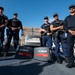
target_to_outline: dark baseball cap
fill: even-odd
[[[0,9],[4,10],[3,6],[2,8],[1,6]]]
[[[12,15],[19,16],[17,15],[19,14],[15,13]]]
[[[58,16],[58,15],[59,14],[55,13],[54,12],[53,17]]]
[[[75,8],[75,5],[73,4],[72,3],[69,7],[69,9],[74,8]]]
[[[49,19],[46,15],[44,18],[45,19]]]

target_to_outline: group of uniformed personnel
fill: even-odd
[[[12,37],[13,37],[14,43],[14,48],[16,49],[19,44],[19,32],[21,28],[23,30],[22,24],[20,20],[18,18],[18,14],[16,13],[13,14],[14,17],[13,18],[8,20],[8,17],[7,16],[3,14],[4,10],[4,8],[2,7],[0,7],[0,56],[1,54],[2,56],[1,51],[3,48],[4,34],[5,29],[7,28],[6,32],[7,36],[7,40],[5,46],[4,52],[4,56],[6,56],[8,54],[8,50],[10,47],[10,45]]]
[[[65,66],[69,68],[75,67],[74,60],[74,48],[75,34],[75,5],[70,5],[69,8],[70,15],[65,18],[65,20],[59,20],[58,16],[59,18],[59,15],[57,13],[53,14],[54,21],[50,23],[49,23],[48,19],[49,20],[47,16],[45,17],[44,18],[44,24],[42,25],[40,30],[42,38],[42,45],[43,47],[46,46],[50,48],[51,50],[52,46],[52,41],[54,41],[55,46],[54,51],[55,49],[55,55],[57,58],[57,63],[61,64],[62,62],[61,53],[60,49],[60,45],[61,45],[64,57],[65,57],[65,60],[68,64]]]
[[[46,15],[46,17],[44,17],[44,24],[42,25],[40,30],[42,38],[41,40],[42,44],[43,47],[47,47],[46,46],[50,48],[48,49],[52,49],[52,41],[54,41],[55,46],[54,51],[55,49],[55,55],[57,58],[57,63],[61,63],[60,64],[62,63],[62,59],[60,55],[61,54],[60,47],[60,43],[63,51],[63,55],[65,56],[65,60],[66,60],[68,64],[67,63],[66,67],[71,68],[75,66],[74,61],[74,51],[73,47],[74,48],[75,32],[75,5],[70,5],[69,8],[70,15],[66,17],[64,21],[63,20],[59,20],[59,15],[57,13],[53,14],[54,21],[51,23],[49,23],[49,19]],[[4,10],[4,8],[2,7],[0,7],[0,54],[1,56],[1,51],[3,47],[4,35],[4,31],[7,26],[7,33],[6,31],[7,35],[7,40],[5,46],[5,51],[4,56],[6,56],[8,52],[9,46],[10,48],[10,43],[13,36],[14,42],[14,47],[16,50],[18,43],[19,45],[19,30],[21,29],[23,30],[22,24],[20,20],[16,17],[18,17],[18,14],[16,13],[12,14],[15,16],[13,18],[8,20],[8,17],[3,14]]]

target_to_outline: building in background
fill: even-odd
[[[27,27],[23,27],[24,33],[24,34],[20,39],[20,45],[24,45],[25,36],[28,35],[35,35],[40,36],[39,29],[41,28],[35,28]]]

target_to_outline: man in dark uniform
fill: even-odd
[[[70,5],[69,8],[70,15],[65,18],[64,23],[64,28],[67,33],[67,40],[68,54],[68,65],[67,63],[66,67],[71,68],[75,66],[74,61],[74,54],[73,56],[74,52],[74,48],[73,50],[74,46],[75,36],[75,5]]]
[[[54,17],[54,21],[51,23],[50,28],[53,33],[53,37],[55,46],[55,55],[57,58],[57,63],[60,63],[61,65],[62,61],[60,54],[61,53],[60,48],[60,42],[62,47],[63,53],[63,54],[65,57],[66,59],[67,55],[67,47],[66,42],[65,31],[63,29],[63,21],[61,20],[59,20],[58,15],[56,12],[53,16]]]
[[[3,47],[4,35],[4,31],[6,26],[8,22],[8,19],[6,15],[5,17],[4,13],[3,15],[4,9],[3,7],[0,7],[0,53],[1,55],[1,50]]]
[[[42,46],[44,47],[48,46],[47,47],[51,48],[52,46],[51,34],[50,27],[50,23],[47,21],[49,20],[47,16],[45,17],[44,18],[44,24],[42,25],[40,30],[42,38]]]
[[[21,21],[18,19],[17,20],[18,14],[16,13],[12,14],[14,15],[14,18],[13,18],[8,21],[8,25],[7,28],[8,26],[7,35],[7,39],[6,46],[6,50],[4,54],[4,56],[6,56],[9,48],[10,47],[10,43],[13,36],[14,44],[14,48],[16,49],[19,43],[19,30],[22,29],[23,30]]]

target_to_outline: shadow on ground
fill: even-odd
[[[46,63],[42,64],[39,62],[33,62],[35,63],[31,62],[33,63],[29,63],[22,61],[24,62],[22,62],[18,64],[13,64],[15,65],[11,64],[13,65],[4,66],[0,67],[0,75],[39,75],[41,72],[42,74],[42,72],[44,68],[45,67],[50,65],[52,64]]]

